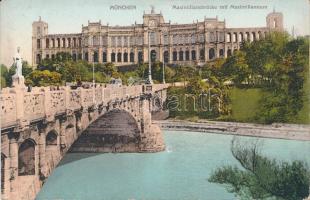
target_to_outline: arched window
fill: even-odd
[[[249,32],[246,32],[246,39],[247,41],[251,41],[250,34]]]
[[[37,48],[40,49],[41,47],[41,40],[39,39],[37,39]]]
[[[55,48],[55,39],[52,39],[52,48]]]
[[[181,51],[179,51],[179,61],[183,61],[184,59],[184,53],[181,49]]]
[[[192,50],[191,53],[192,60],[196,60],[196,51],[194,50]]]
[[[200,60],[205,60],[205,53],[204,49],[201,49],[200,51],[200,55],[199,56]]]
[[[73,47],[76,47],[77,46],[76,42],[76,38],[73,38]]]
[[[46,42],[46,48],[49,48],[49,39],[47,37]]]
[[[89,61],[88,54],[88,53],[87,51],[84,55],[84,60]]]
[[[128,62],[128,53],[126,51],[123,55],[123,62]]]
[[[46,136],[46,146],[51,145],[57,145],[57,132],[53,130],[54,131],[49,131],[47,135]]]
[[[185,59],[187,62],[190,58],[190,52],[187,50],[186,50],[185,55]]]
[[[119,51],[119,53],[117,53],[117,62],[121,62],[121,61],[122,57],[121,59],[122,55]]]
[[[227,51],[227,56],[231,56],[232,55],[232,51],[233,50],[229,49]]]
[[[132,51],[130,54],[130,62],[134,62],[134,53]]]
[[[18,152],[18,174],[19,176],[30,175],[34,175],[35,173],[35,145],[34,141],[30,139],[26,139],[19,147]]]
[[[222,49],[220,49],[219,52],[220,57],[224,57],[224,50]]]
[[[36,64],[42,63],[41,62],[41,54],[37,54],[36,57]]]
[[[97,63],[98,61],[98,52],[96,50],[93,55],[93,61]]]
[[[252,41],[255,41],[256,39],[256,33],[254,32],[252,32]]]
[[[60,48],[60,38],[57,38],[57,47]]]
[[[107,62],[107,54],[108,53],[104,52],[102,54],[102,62],[105,63]]]
[[[138,61],[139,63],[143,63],[143,52],[139,51],[138,54]]]
[[[177,52],[175,51],[173,51],[173,61],[177,61]]]
[[[244,41],[244,38],[243,33],[240,32],[239,35],[239,40],[240,42]]]
[[[116,61],[115,57],[115,53],[113,53],[115,52],[111,53],[111,62],[115,62]]]
[[[164,51],[164,62],[167,63],[169,62],[169,52],[168,51]]]
[[[62,38],[62,47],[65,48],[66,48],[66,45],[65,38]]]
[[[78,44],[80,48],[82,45],[82,40],[83,39],[79,38],[79,43]]]
[[[77,59],[76,53],[73,53],[72,56],[73,61],[76,61]]]
[[[215,52],[214,48],[211,48],[209,51],[209,59],[211,60],[215,58]]]
[[[67,39],[68,43],[68,47],[71,47],[71,38],[69,38]]]
[[[155,62],[156,60],[157,54],[155,50],[152,50],[151,53],[151,62]]]

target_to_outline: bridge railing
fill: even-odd
[[[82,98],[81,100],[82,90],[80,88],[73,90],[69,90],[68,88],[67,93],[69,93],[69,95],[67,95],[67,105],[68,109],[75,110],[79,109],[81,106]]]
[[[50,106],[53,103],[49,102],[44,102],[46,101],[44,88],[36,88],[32,91],[34,92],[28,92],[24,93],[23,100],[23,115],[26,116],[27,116],[28,120],[32,120],[39,119],[44,117],[46,112],[45,109],[45,103]],[[18,98],[20,97],[18,93]],[[55,104],[57,103],[55,102],[54,102]],[[21,102],[16,102],[19,103]]]
[[[108,85],[94,88],[90,88],[86,89],[81,87],[76,89],[72,89],[69,87],[35,87],[29,92],[24,88],[5,88],[1,90],[0,102],[1,106],[1,126],[3,127],[14,126],[21,120],[31,121],[49,117],[53,118],[57,114],[65,113],[68,110],[77,110],[77,109],[89,107],[95,104],[100,104],[109,102],[114,99],[121,99],[131,97],[137,97],[146,92],[146,86],[141,85],[133,86],[126,86]],[[147,87],[153,92],[164,89],[168,85],[158,84]]]
[[[6,89],[3,89],[0,97],[1,109],[1,126],[10,126],[16,123],[17,118],[16,101],[16,94],[14,93],[10,93],[9,90],[5,90],[8,88],[4,88]]]

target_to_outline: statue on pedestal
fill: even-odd
[[[13,57],[14,62],[14,66],[16,66],[16,71],[15,76],[14,74],[12,78],[13,80],[13,87],[25,87],[24,82],[24,78],[22,74],[22,59],[20,55],[20,49],[18,46],[17,51],[17,52],[14,58]]]

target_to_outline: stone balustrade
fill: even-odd
[[[140,96],[144,91],[143,87],[150,87],[145,85],[129,86],[106,85],[105,87],[101,86],[86,89],[81,87],[72,90],[69,86],[63,87],[36,87],[32,88],[31,92],[28,92],[26,88],[19,89],[11,88],[5,88],[1,90],[0,103],[1,101],[1,111],[2,115],[1,122],[2,127],[8,127],[17,126],[23,121],[29,123],[44,118],[52,118],[56,115],[65,112],[69,110],[73,111],[78,109],[85,108],[95,105],[105,104],[114,99],[119,99]],[[168,87],[163,84],[152,85],[151,92],[154,92]]]

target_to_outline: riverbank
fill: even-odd
[[[278,124],[266,125],[246,123],[226,122],[211,121],[203,120],[196,122],[192,122],[181,120],[160,120],[152,122],[159,125],[162,130],[177,130],[199,132],[206,132],[211,133],[224,134],[255,137],[270,138],[280,139],[295,140],[310,141],[310,125],[286,124]]]

